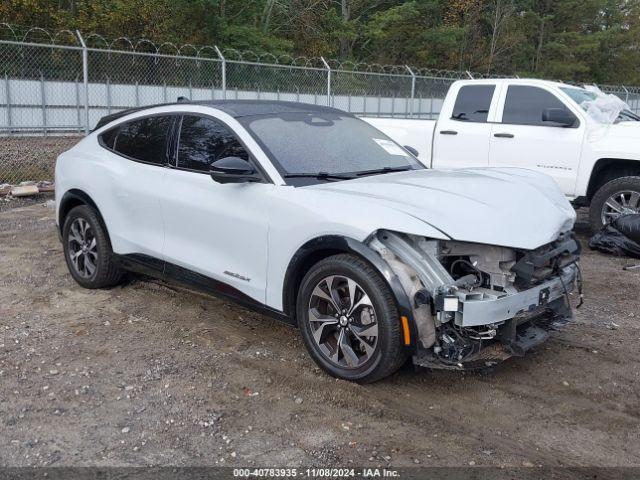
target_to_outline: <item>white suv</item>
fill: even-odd
[[[56,169],[57,220],[68,266],[73,278],[86,289],[117,285],[126,270],[176,281],[241,303],[298,326],[313,359],[330,374],[350,380],[373,381],[394,372],[410,355],[416,365],[444,368],[482,367],[523,352],[547,338],[550,329],[571,317],[567,298],[580,274],[577,262],[580,247],[571,232],[575,211],[549,177],[522,169],[474,169],[443,171],[425,169],[408,150],[353,115],[331,108],[284,102],[224,101],[204,103],[185,102],[126,111],[103,118],[94,132],[59,157]]]

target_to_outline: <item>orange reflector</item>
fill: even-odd
[[[408,322],[408,318],[406,316],[402,316],[400,317],[401,321],[403,330],[404,340],[404,345],[409,345],[411,344],[410,331]]]

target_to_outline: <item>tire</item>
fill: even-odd
[[[63,247],[65,258],[69,271],[76,282],[84,288],[95,289],[115,286],[121,281],[123,273],[115,264],[112,258],[113,253],[106,228],[98,213],[91,207],[87,205],[82,205],[74,208],[68,213],[63,226]]]
[[[339,254],[320,261],[309,270],[301,282],[297,300],[296,312],[301,335],[312,358],[321,368],[334,377],[361,383],[371,383],[392,374],[406,362],[407,354],[402,344],[400,321],[394,297],[383,277],[366,262],[357,256],[346,254]],[[330,283],[333,294],[330,301],[328,293]],[[341,348],[336,348],[340,339]],[[355,292],[350,297],[349,290]]]
[[[637,194],[639,199],[636,203],[635,197],[623,211],[623,213],[640,213],[640,176],[628,176],[615,179],[608,182],[598,189],[591,202],[589,216],[591,229],[594,233],[600,230],[604,226],[603,215],[613,220],[616,216],[606,215],[606,210],[611,210],[605,203],[613,197],[617,196],[619,204],[623,203],[619,195],[625,194],[625,198],[628,203],[632,194]]]

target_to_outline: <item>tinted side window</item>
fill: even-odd
[[[226,157],[234,156],[249,161],[248,153],[228,128],[219,122],[207,117],[189,116],[185,115],[182,121],[178,151],[178,167],[201,171],[209,171],[210,165],[217,160]]]
[[[489,110],[495,88],[495,85],[471,85],[461,87],[457,96],[452,115],[452,119],[457,120],[475,122],[486,122],[488,117]]]
[[[502,120],[502,123],[508,124],[525,125],[549,125],[542,121],[542,115],[544,109],[551,108],[555,108],[566,109],[565,105],[551,93],[538,87],[520,86],[509,86],[507,92]]]
[[[173,118],[170,116],[154,116],[132,121],[120,126],[119,132],[116,138],[114,148],[117,152],[134,159],[154,164],[165,164],[167,160],[167,144],[169,131]]]
[[[113,149],[115,140],[119,130],[118,126],[105,132],[100,136],[102,144],[106,147],[110,149]]]

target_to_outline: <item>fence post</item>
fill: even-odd
[[[43,125],[43,131],[45,138],[47,135],[47,119],[46,100],[45,89],[44,76],[41,72],[40,79],[40,83],[41,105]]]
[[[106,90],[107,104],[108,114],[112,114],[112,108],[111,89],[110,78],[106,76]]]
[[[625,103],[629,104],[628,103],[628,100],[629,92],[625,86],[623,84],[622,87],[625,92]]]
[[[81,131],[82,119],[81,111],[80,90],[79,81],[79,77],[80,76],[76,75],[75,82],[75,90],[76,112],[76,119],[78,127],[79,127],[78,130]]]
[[[411,86],[411,92],[410,107],[409,112],[411,116],[414,116],[414,101],[415,95],[416,77],[414,73],[411,68],[407,65],[405,65],[406,70],[407,69],[410,74],[412,79]]]
[[[5,88],[7,104],[7,121],[8,127],[12,127],[11,99],[10,90],[10,83],[9,79],[8,74],[5,74]],[[11,134],[11,128],[9,128],[8,133]]]
[[[226,99],[226,60],[219,48],[215,45],[214,48],[218,56],[218,57],[221,61],[221,65],[222,69],[221,74],[222,89],[223,95],[223,99]]]
[[[87,47],[83,38],[79,30],[75,30],[78,37],[82,47],[83,73],[84,92],[85,100],[84,98],[85,120],[85,134],[89,134],[90,129],[89,110],[89,81],[88,58],[88,52]]]
[[[329,65],[324,58],[325,57],[320,57],[323,64],[327,71],[327,106],[332,106],[331,97],[331,76],[332,72],[330,67]]]

